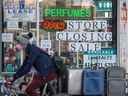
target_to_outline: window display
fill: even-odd
[[[114,3],[113,5],[112,0],[43,0],[43,1],[39,3],[39,11],[40,15],[38,19],[40,20],[39,33],[38,35],[37,30],[37,25],[35,19],[29,15],[29,19],[23,20],[23,21],[20,19],[17,24],[24,25],[19,28],[8,29],[8,27],[5,28],[5,33],[13,33],[14,39],[18,37],[19,36],[14,34],[25,34],[29,32],[33,33],[34,37],[32,40],[35,44],[39,43],[39,45],[39,47],[49,53],[52,51],[55,53],[56,51],[60,57],[66,58],[64,60],[69,67],[74,68],[74,67],[83,68],[89,66],[85,63],[91,62],[89,58],[96,56],[100,61],[100,57],[104,57],[104,53],[102,55],[102,50],[108,50],[104,52],[115,49],[113,50],[116,50],[116,32],[115,27],[116,29],[116,23],[113,27],[113,21],[115,17],[113,17],[113,10]],[[15,40],[12,42],[4,42],[4,62],[2,71],[5,72],[15,72],[20,66],[24,57],[24,53],[17,50],[16,47],[22,48],[22,46],[17,45]],[[102,66],[107,66],[106,62],[107,58],[112,59],[107,62],[108,63],[114,63],[112,64],[108,64],[108,66],[110,66],[116,63],[115,60],[117,53],[113,53],[115,54],[107,54],[107,55],[103,61],[104,61],[104,65]],[[97,54],[89,54],[90,50]],[[39,41],[39,42],[35,38],[38,37]],[[110,61],[114,58],[114,62]],[[19,6],[23,8],[26,6]],[[6,24],[7,23],[7,19],[5,19]],[[34,27],[29,27],[33,25]],[[5,11],[6,13],[6,9],[5,7]],[[3,40],[7,41],[6,39]],[[30,21],[33,20],[34,19],[34,21]]]

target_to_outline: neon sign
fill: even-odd
[[[53,19],[55,18],[60,19],[81,19],[79,18],[84,19],[92,19],[93,15],[93,11],[94,13],[93,9],[95,8],[91,7],[86,7],[88,8],[48,8],[44,9],[44,16],[43,14],[44,18]]]
[[[66,23],[62,21],[52,20],[44,20],[44,21],[40,23],[40,27],[46,30],[51,31],[49,30],[53,31],[56,30],[61,31],[65,29],[66,27]]]

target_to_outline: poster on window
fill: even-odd
[[[51,46],[51,40],[41,40],[41,44],[40,44],[42,49],[43,48],[46,49],[44,48],[49,48],[50,50]]]
[[[11,20],[26,21],[35,21],[36,19],[36,0],[3,0],[4,12],[4,17],[5,21]]]
[[[87,67],[91,67],[91,66],[93,59],[94,58],[95,58],[97,62],[97,66],[100,67],[109,67],[117,65],[116,64],[116,49],[112,48],[102,48],[101,50],[93,51],[86,51],[84,54],[84,65]]]
[[[13,42],[13,33],[2,33],[2,42]]]
[[[18,29],[18,22],[13,20],[11,21],[12,20],[8,21],[7,22],[7,29]]]

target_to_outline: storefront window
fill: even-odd
[[[28,4],[31,2],[27,2],[28,6],[27,9],[30,6],[34,9],[30,10],[33,13],[29,13],[31,17],[28,17],[31,19],[24,18],[24,20],[18,19],[18,21],[14,22],[17,27],[18,28],[9,29],[8,22],[9,22],[6,18],[5,20],[6,24],[5,31],[6,33],[11,32],[14,36],[16,33],[23,34],[28,32],[32,32],[35,38],[39,37],[39,47],[46,51],[46,52],[50,53],[51,51],[56,52],[63,58],[64,58],[64,63],[70,68],[78,67],[79,68],[84,68],[90,66],[92,57],[96,57],[98,59],[97,61],[99,65],[105,67],[112,66],[116,64],[116,38],[115,40],[116,35],[116,31],[112,31],[116,29],[116,25],[113,21],[115,17],[113,17],[113,11],[114,4],[112,4],[112,0],[44,0],[40,2],[39,6],[40,6],[39,10],[40,16],[39,36],[38,37],[37,34],[37,25],[36,23],[37,17],[35,17],[37,12],[34,8],[36,8],[36,4]],[[16,43],[15,39],[13,42],[5,42],[4,45],[4,58],[3,71],[6,72],[8,71],[7,65],[9,65],[9,67],[13,67],[11,71],[11,72],[15,72],[20,66],[22,64],[23,58],[24,57],[23,52],[19,52],[17,53],[15,49]],[[5,8],[4,12],[8,12],[5,10],[8,8]],[[37,0],[33,0],[33,2],[36,1]],[[44,22],[46,23],[41,23]],[[115,24],[114,26],[112,25]]]
[[[74,66],[77,67],[83,68],[87,66],[91,63],[90,57],[96,56],[98,59],[99,66],[103,66],[105,67],[112,66],[116,64],[116,49],[115,45],[116,41],[113,45],[113,33],[112,30],[116,27],[113,27],[112,22],[113,22],[112,13],[112,1],[110,0],[66,0],[66,4],[65,8],[67,8],[67,9],[62,9],[66,12],[68,12],[68,10],[66,10],[72,7],[75,9],[76,8],[77,10],[81,8],[86,8],[90,6],[93,7],[93,18],[89,19],[85,18],[78,18],[74,17],[70,18],[70,19],[65,16],[65,18],[62,17],[58,18],[63,20],[67,23],[67,27],[65,30],[61,31],[59,31],[61,33],[57,33],[58,31],[52,32],[51,35],[54,33],[55,34],[58,36],[62,36],[59,39],[61,38],[63,39],[59,40],[58,41],[58,37],[52,38],[55,40],[56,44],[55,49],[58,53],[61,56],[66,58],[70,60],[70,67]],[[86,41],[79,41],[82,37],[79,35],[84,33],[84,34],[88,33],[89,34],[88,32],[95,32],[95,34],[98,32],[103,32],[102,36],[101,38],[105,40],[101,41],[98,41],[100,42],[95,41],[93,41],[93,43],[99,43],[99,42],[102,44],[98,45],[96,44],[96,46],[100,46],[101,48],[101,49],[93,52],[90,54],[89,52],[91,51],[87,50],[86,50],[89,45],[87,44],[85,43],[92,43],[92,42]],[[59,11],[56,10],[62,10],[61,7],[57,6],[53,8],[57,8],[59,9],[54,9],[54,12],[58,12],[59,15]],[[54,21],[59,19],[53,16]],[[109,57],[111,57],[111,60],[107,62],[106,62]],[[106,52],[107,57],[104,56],[106,55],[102,52]],[[79,49],[78,51],[74,51],[75,49]],[[63,55],[65,54],[68,53],[68,55],[67,56]],[[114,53],[109,54],[110,51]],[[57,35],[60,34],[63,33],[63,35]],[[66,38],[70,38],[70,40],[68,39],[64,39]],[[93,45],[91,45],[89,46],[93,47]],[[56,14],[57,17],[57,13],[53,13]],[[99,56],[98,54],[97,52],[99,52]],[[66,35],[67,33],[67,36],[63,36]],[[53,12],[52,9],[51,12]],[[57,4],[59,4],[58,2]],[[77,12],[76,10],[75,12]],[[103,33],[104,35],[103,37]],[[106,37],[105,35],[106,33]],[[115,33],[114,35],[116,35]],[[113,57],[113,61],[112,59]],[[74,38],[76,39],[73,39]],[[107,39],[108,38],[110,39]],[[115,38],[114,40],[115,41]],[[83,51],[80,51],[81,50]],[[103,62],[100,62],[101,61]]]
[[[2,62],[3,62],[2,67],[2,72],[7,73],[13,73],[19,69],[23,61],[24,56],[23,52],[16,50],[16,46],[22,47],[18,45],[15,39],[16,38],[20,35],[25,33],[32,32],[35,37],[35,30],[36,26],[34,22],[36,22],[36,0],[7,0],[3,0],[3,5],[4,19],[3,21],[5,22],[3,26],[4,26],[4,30],[2,34],[3,49],[2,52],[3,59]]]

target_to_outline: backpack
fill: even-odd
[[[53,61],[56,67],[56,71],[58,76],[60,77],[66,74],[67,70],[67,68],[63,61],[63,59],[59,56],[54,56],[53,59]]]

